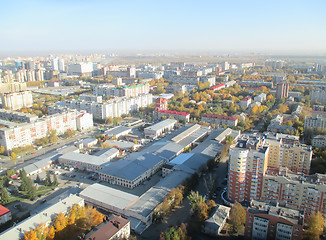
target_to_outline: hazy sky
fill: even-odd
[[[247,0],[221,0],[210,1],[200,0],[196,1],[168,0],[161,1],[155,0],[106,0],[41,0],[37,1],[29,0],[0,0],[1,11],[0,38],[0,52],[41,51],[71,51],[86,50],[90,51],[107,50],[114,52],[133,50],[134,51],[190,51],[194,50],[230,52],[239,51],[243,52],[290,53],[315,53],[326,54],[326,0],[259,0],[255,1]]]

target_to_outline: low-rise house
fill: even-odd
[[[312,139],[311,144],[313,147],[317,147],[320,148],[326,146],[326,135],[316,135],[318,136],[314,136]]]
[[[98,139],[94,138],[87,138],[83,140],[82,139],[81,145],[82,143],[83,147],[88,148],[92,147],[96,145],[98,141]]]
[[[1,205],[0,206],[0,225],[4,224],[12,219],[11,211],[5,207]]]
[[[211,217],[205,221],[203,232],[207,234],[216,237],[219,235],[225,224],[228,217],[229,217],[230,209],[232,208],[217,204],[216,208],[213,213]]]
[[[190,113],[174,111],[164,110],[159,110],[155,113],[157,114],[157,118],[162,118],[163,116],[170,117],[170,116],[177,120],[181,120],[187,122],[189,122],[190,118]]]
[[[201,121],[206,122],[213,124],[214,124],[217,126],[224,126],[224,125],[233,127],[237,126],[238,120],[236,117],[225,116],[221,115],[208,114],[204,114],[202,117]]]
[[[109,240],[124,239],[128,239],[130,235],[130,221],[121,217],[117,216],[110,220],[106,220],[102,223],[96,227],[95,227],[83,238],[86,240],[90,239],[95,240]]]
[[[247,97],[243,98],[240,102],[240,106],[246,108],[250,107],[249,106],[252,102],[252,98],[250,97]]]
[[[124,136],[130,133],[131,132],[131,128],[130,128],[123,126],[119,126],[114,128],[113,128],[106,131],[105,132],[104,134],[110,136],[108,137],[113,137],[114,135],[116,139],[122,136]]]

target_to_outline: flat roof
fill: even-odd
[[[138,196],[122,191],[106,186],[101,184],[95,183],[85,188],[79,195],[80,197],[88,199],[93,199],[99,202],[109,205],[114,206],[120,209],[124,209],[130,205],[132,203],[138,198]]]
[[[107,140],[104,142],[112,146],[117,146],[119,148],[123,149],[127,150],[125,149],[130,149],[132,147],[138,147],[141,145],[130,142],[124,141],[111,140]]]
[[[59,159],[63,159],[72,161],[81,162],[94,165],[101,165],[106,163],[109,161],[106,157],[90,155],[78,153],[73,152],[69,152],[59,157]]]
[[[0,237],[1,239],[16,240],[21,239],[26,231],[29,231],[33,229],[42,223],[48,223],[58,214],[62,212],[65,212],[74,205],[77,204],[84,203],[84,200],[82,198],[75,195],[70,195],[70,196],[56,203],[35,215],[33,215],[25,220],[10,228],[6,231],[1,234],[0,233]]]
[[[155,124],[144,129],[145,130],[149,130],[156,131],[161,130],[161,129],[166,127],[168,125],[177,123],[177,120],[171,119],[166,119],[164,120],[159,122]]]
[[[106,134],[110,136],[119,135],[119,134],[126,133],[126,134],[132,130],[128,127],[123,126],[119,126],[112,129],[108,129],[110,130],[105,131],[105,135]]]

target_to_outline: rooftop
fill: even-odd
[[[166,119],[164,120],[159,122],[155,124],[144,129],[144,130],[148,130],[157,131],[162,129],[171,124],[176,124],[177,122],[177,120],[171,119]]]
[[[59,157],[59,159],[63,159],[72,161],[76,161],[85,163],[95,165],[101,165],[107,163],[108,161],[106,157],[90,155],[78,153],[73,152],[69,152]]]
[[[0,206],[0,216],[1,216],[9,212],[11,211],[5,207],[1,205]]]
[[[186,116],[190,115],[190,113],[184,112],[173,111],[167,110],[159,110],[159,112],[169,114],[177,115]]]
[[[115,135],[119,135],[124,133],[128,134],[127,133],[131,131],[131,129],[127,127],[123,126],[120,126],[113,128],[106,131],[105,130],[105,134],[106,134],[110,137]]]
[[[238,119],[235,117],[226,116],[220,115],[208,114],[204,114],[203,117],[211,118],[215,118],[219,119],[230,120],[235,121]]]
[[[42,223],[48,223],[58,214],[62,212],[65,212],[74,205],[84,203],[83,199],[75,195],[70,195],[70,196],[56,203],[35,215],[33,215],[21,222],[14,226],[10,228],[6,231],[0,234],[0,239],[8,239],[17,240],[22,238],[24,234],[24,232],[29,231],[33,229]]]
[[[107,221],[105,221],[99,225],[95,227],[86,235],[84,239],[88,239],[105,240],[109,239],[115,235],[118,231],[129,223],[129,220],[123,218],[118,216],[117,216],[112,219],[113,220]]]
[[[96,183],[91,185],[86,188],[81,192],[80,192],[79,196],[83,198],[87,201],[87,199],[96,199],[96,201],[100,202],[103,204],[111,205],[121,209],[125,209],[126,208],[135,201],[138,197],[138,196],[121,191],[101,184]]]
[[[270,214],[275,216],[275,215],[283,218],[289,221],[294,224],[301,225],[303,225],[304,212],[302,211],[292,209],[284,207],[279,206],[278,203],[267,202],[252,200],[250,203],[250,207],[246,210],[249,212],[255,214]]]

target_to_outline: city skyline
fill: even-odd
[[[3,12],[2,36],[0,40],[0,53],[5,54],[48,53],[78,52],[82,51],[143,52],[195,52],[246,53],[250,52],[272,54],[311,54],[326,55],[326,45],[322,43],[326,36],[326,32],[322,30],[326,22],[323,10],[326,6],[325,1],[289,1],[285,2],[237,1],[228,2],[216,1],[166,1],[162,2],[142,1],[86,1],[27,1],[2,2]]]

